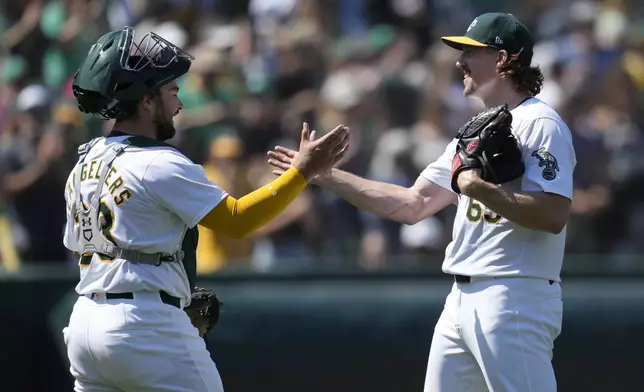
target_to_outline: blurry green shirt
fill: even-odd
[[[66,79],[75,72],[82,62],[89,48],[99,36],[98,26],[93,23],[85,23],[81,32],[75,37],[67,48],[60,48],[55,44],[48,48],[43,58],[43,80],[49,86],[56,88],[62,86]],[[69,16],[64,4],[59,1],[52,1],[46,5],[41,16],[40,23],[40,27],[43,34],[50,40],[55,41],[62,31]]]

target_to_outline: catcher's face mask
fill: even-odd
[[[121,53],[120,64],[123,69],[132,72],[139,72],[147,68],[152,69],[165,69],[182,60],[193,60],[193,57],[172,43],[153,32],[148,33],[143,36],[138,43],[135,40],[135,30],[129,27],[122,29],[119,45],[119,49]]]

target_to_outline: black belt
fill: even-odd
[[[454,280],[458,283],[470,283],[472,278],[470,276],[458,275],[452,275],[454,276]],[[554,280],[549,280],[550,285],[554,284]]]
[[[168,294],[164,291],[160,291],[160,297],[163,303],[173,306],[180,309],[181,307],[180,299],[176,297],[172,296]],[[107,293],[103,294],[107,300],[114,299],[134,299],[134,294],[131,292],[124,293]],[[97,296],[101,295],[97,293],[91,293],[89,296],[90,299],[93,299]]]

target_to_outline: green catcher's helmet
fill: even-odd
[[[86,58],[75,75],[72,88],[81,111],[105,119],[121,118],[133,114],[136,109],[136,103],[147,94],[185,74],[189,70],[193,57],[170,42],[152,32],[145,35],[137,44],[134,40],[136,32],[130,26],[121,30],[109,32],[101,37],[92,45]]]

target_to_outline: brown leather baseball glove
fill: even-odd
[[[191,322],[199,331],[200,336],[205,338],[208,333],[218,322],[220,310],[222,304],[219,300],[216,294],[212,290],[198,287],[194,289],[190,305],[184,309],[190,318]]]

